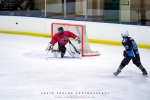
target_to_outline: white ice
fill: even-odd
[[[89,44],[93,50],[99,50],[101,55],[97,57],[72,58],[68,55],[66,55],[66,58],[60,59],[54,58],[52,53],[50,52],[47,59],[45,58],[46,54],[45,49],[50,39],[48,38],[34,37],[18,35],[0,34],[0,100],[150,100],[150,77],[143,77],[141,72],[136,66],[132,64],[132,60],[123,70],[117,77],[113,77],[113,72],[117,70],[121,61],[123,58],[122,54],[124,49],[123,46],[100,45],[96,44]],[[150,50],[144,49],[139,49],[143,66],[150,72]],[[74,92],[72,93],[79,92],[106,92],[110,94],[90,95],[85,94],[81,95],[71,94],[73,95],[65,94],[67,95],[47,94],[40,94],[44,92]],[[63,96],[89,96],[89,98],[63,98]],[[62,98],[60,99],[55,98],[55,96],[62,96]],[[95,96],[95,99],[91,98],[91,96]]]

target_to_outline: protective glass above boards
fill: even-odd
[[[146,25],[150,26],[150,0],[19,0],[18,2],[15,0],[1,0],[0,3],[0,15],[22,16],[33,17],[39,17],[54,18],[61,19],[80,20],[98,22],[115,23],[141,25]]]

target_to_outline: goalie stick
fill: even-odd
[[[46,56],[48,55],[49,51],[47,51]]]

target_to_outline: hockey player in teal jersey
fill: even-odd
[[[138,48],[135,41],[130,36],[129,38],[129,34],[127,30],[126,30],[121,33],[122,39],[123,37],[122,43],[125,48],[125,50],[123,52],[124,58],[121,63],[119,67],[116,72],[113,73],[116,77],[127,64],[128,66],[128,64],[132,58],[133,65],[134,64],[142,71],[142,75],[147,76],[148,74],[146,70],[141,63],[140,58],[140,57],[139,53]]]

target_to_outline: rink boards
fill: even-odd
[[[35,36],[46,37],[50,37],[51,28],[50,27],[52,22],[66,23],[79,24],[86,25],[88,40],[89,42],[106,44],[119,45],[121,45],[121,40],[122,40],[121,36],[121,32],[124,30],[128,30],[131,37],[133,37],[137,43],[139,47],[144,48],[150,48],[150,38],[149,40],[150,34],[150,28],[149,26],[131,25],[119,24],[105,23],[95,22],[83,21],[65,20],[57,19],[39,18],[27,17],[9,16],[0,16],[0,31],[1,33],[18,34],[30,35]]]

